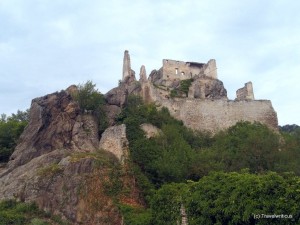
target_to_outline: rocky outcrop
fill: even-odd
[[[217,79],[214,79],[210,77],[204,75],[202,76],[196,76],[193,81],[191,86],[189,89],[188,97],[190,98],[211,99],[226,99],[227,101],[227,91],[224,87],[223,82]]]
[[[134,74],[133,76],[129,76],[125,77],[123,81],[120,82],[118,87],[114,88],[105,94],[105,99],[108,105],[113,105],[120,107],[123,107],[125,104],[127,100],[128,95],[133,94],[139,94],[141,90],[141,84],[137,81],[136,80]]]
[[[140,80],[138,81],[143,82],[147,82],[147,78],[145,66],[143,64],[140,69]]]
[[[127,159],[129,150],[128,149],[128,141],[126,137],[126,127],[123,123],[122,125],[115,126],[107,128],[104,133],[103,133],[100,141],[99,148],[104,150],[110,152],[117,157],[120,162],[123,163]]]
[[[148,123],[145,123],[140,125],[141,128],[145,133],[146,138],[149,138],[147,139],[155,137],[162,133],[162,131],[160,129],[153,125]]]
[[[118,116],[121,112],[121,107],[114,105],[105,105],[104,107],[104,111],[106,115],[108,121],[107,121],[109,126],[112,126],[116,124],[116,120]]]
[[[98,122],[91,113],[82,113],[77,103],[73,101],[70,94],[77,91],[76,86],[72,86],[65,91],[58,92],[34,99],[31,104],[29,124],[24,131],[8,165],[0,170],[0,199],[17,199],[21,201],[35,201],[40,208],[52,213],[61,215],[73,224],[84,224],[88,225],[103,224],[122,225],[122,216],[109,193],[110,178],[112,171],[118,168],[119,158],[123,163],[128,154],[128,142],[126,138],[125,125],[112,127],[103,133],[100,146],[109,152],[99,150]],[[138,202],[138,189],[134,187],[133,177],[118,177],[122,185],[133,191],[130,201]],[[120,107],[112,105],[107,105],[105,110],[115,111],[107,118],[112,121],[114,116],[120,112]],[[112,156],[111,151],[116,157]]]
[[[162,77],[163,78],[162,68],[159,70],[154,70],[150,73],[149,77],[149,81],[154,84],[157,85],[161,85],[163,81]]]
[[[109,220],[112,224],[121,225],[121,215],[118,209],[113,203],[112,199],[104,193],[105,181],[109,176],[109,172],[105,167],[100,170],[95,169],[95,156],[87,154],[79,153],[75,154],[69,150],[54,150],[54,151],[44,154],[33,159],[27,163],[16,168],[8,174],[4,175],[0,175],[0,199],[10,199],[15,198],[21,201],[34,202],[42,209],[53,214],[61,215],[73,224],[85,224],[89,225],[102,224],[109,224],[105,222]],[[106,206],[102,208],[101,204]]]
[[[77,103],[73,101],[71,95],[66,91],[62,91],[56,93],[50,94],[43,97],[37,98],[32,101],[30,112],[30,120],[28,125],[21,136],[20,141],[11,157],[11,161],[9,163],[9,167],[12,168],[22,165],[28,162],[32,159],[39,156],[50,152],[57,149],[69,149],[79,151],[93,151],[97,148],[98,142],[98,127],[93,115],[81,115],[79,107]]]

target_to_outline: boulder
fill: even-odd
[[[147,137],[148,139],[154,137],[155,137],[162,133],[162,131],[160,129],[153,125],[148,123],[145,123],[140,125],[141,129],[145,132],[146,139]]]
[[[210,77],[203,75],[201,76],[196,76],[189,89],[189,95],[188,93],[189,98],[211,99],[227,99],[227,91],[224,87],[223,82],[217,79],[214,79]]]
[[[128,156],[129,151],[128,150],[128,145],[129,143],[126,137],[126,126],[127,125],[123,124],[122,125],[114,126],[107,128],[102,135],[99,146],[99,148],[112,153],[121,163],[125,163],[124,162]]]

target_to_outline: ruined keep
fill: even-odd
[[[130,67],[130,60],[128,50],[124,54],[123,71],[123,87],[128,86],[127,94],[137,94],[141,96],[145,102],[153,102],[159,107],[166,107],[175,118],[183,121],[186,126],[195,130],[204,131],[215,132],[226,129],[240,121],[259,122],[274,130],[278,130],[278,122],[277,115],[270,100],[255,100],[254,97],[253,87],[251,82],[246,83],[244,87],[236,91],[237,96],[235,100],[228,99],[227,92],[222,81],[218,80],[216,62],[213,58],[206,63],[187,62],[164,59],[162,67],[158,70],[153,70],[147,78],[145,66],[142,66],[140,70],[140,78],[138,83],[134,76],[134,72]],[[132,79],[125,79],[128,75]]]
[[[198,76],[205,75],[214,79],[217,79],[217,72],[216,61],[213,59],[209,60],[207,64],[203,63],[193,62],[186,62],[167,59],[163,59],[163,64],[162,71],[164,80],[165,79],[171,80],[178,79],[183,80],[192,78],[198,75]]]

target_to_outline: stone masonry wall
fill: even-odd
[[[247,82],[244,87],[237,90],[236,93],[236,100],[254,100],[254,95],[252,82]]]
[[[205,99],[189,99],[185,98],[171,99],[165,98],[163,93],[152,85],[148,85],[149,90],[147,101],[155,102],[162,107],[167,107],[172,115],[176,118],[183,121],[186,126],[195,130],[204,131],[208,131],[214,133],[218,131],[226,129],[240,121],[248,121],[252,122],[256,121],[266,125],[273,130],[277,130],[278,124],[277,115],[272,106],[271,101],[267,100],[237,101],[222,99],[215,100]]]
[[[181,79],[179,80],[189,79],[197,75],[205,75],[215,79],[217,79],[217,73],[216,62],[214,59],[210,60],[207,64],[203,63],[187,62],[172,60],[168,59],[164,59],[163,62],[163,78],[167,80]]]

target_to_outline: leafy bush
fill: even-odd
[[[96,89],[96,85],[91,82],[93,81],[88,81],[84,84],[79,84],[78,87],[78,91],[73,93],[72,98],[76,101],[77,101],[83,113],[87,112],[91,112],[94,115],[98,122],[99,134],[100,134],[107,128],[108,124],[107,118],[104,109],[105,100],[103,95]]]
[[[235,172],[228,173],[220,172],[216,172],[204,177],[197,182],[190,182],[186,184],[170,184],[162,186],[154,195],[151,202],[151,208],[153,215],[153,224],[175,224],[181,220],[180,211],[181,204],[185,207],[187,214],[189,224],[193,225],[206,224],[218,224],[222,225],[237,224],[298,224],[300,221],[300,206],[298,203],[300,199],[300,178],[290,174],[286,174],[281,176],[274,172],[270,172],[261,175],[251,174],[245,171],[239,173]],[[253,216],[262,214],[269,215],[277,214],[275,215],[292,215],[293,219],[264,219],[256,220]]]
[[[0,163],[2,162],[6,162],[8,161],[10,156],[13,152],[15,147],[16,147],[18,140],[24,129],[28,123],[29,116],[28,115],[28,111],[23,112],[19,110],[18,110],[17,114],[12,114],[12,115],[8,117],[4,114],[1,115],[0,124]]]
[[[159,186],[164,183],[169,182],[177,182],[184,181],[190,177],[191,165],[196,153],[195,149],[198,149],[211,144],[211,138],[206,134],[202,135],[200,132],[196,133],[184,127],[182,122],[172,118],[167,108],[158,109],[152,104],[145,105],[140,97],[134,96],[129,96],[126,108],[124,108],[119,118],[119,121],[126,124],[126,129],[128,140],[129,138],[130,156],[134,163],[138,165],[140,169],[153,185]],[[163,134],[155,138],[147,139],[139,126],[143,123],[150,123],[161,129]]]
[[[143,208],[136,208],[129,205],[124,205],[124,204],[119,206],[121,212],[124,217],[124,221],[126,225],[152,225],[151,220],[152,219],[151,215],[151,211]]]
[[[227,130],[219,133],[214,137],[215,141],[208,150],[200,152],[199,158],[203,158],[207,162],[206,164],[218,165],[223,171],[238,171],[243,168],[249,168],[251,172],[261,172],[269,170],[274,170],[276,162],[276,157],[279,152],[280,147],[279,136],[264,125],[258,123],[240,122]],[[207,166],[208,170],[214,170],[217,168]],[[208,174],[207,170],[205,174]]]
[[[187,80],[182,80],[181,79],[179,88],[174,89],[170,91],[170,96],[171,98],[178,97],[183,97],[183,95],[188,96],[189,89],[191,85],[191,84],[193,81],[193,79],[185,79]]]
[[[44,225],[53,224],[53,222],[57,222],[57,220],[52,219],[51,216],[43,211],[39,210],[36,204],[34,203],[30,203],[18,202],[14,200],[10,199],[11,200],[5,200],[0,202],[0,225]],[[60,219],[60,224],[68,224],[68,222]]]

